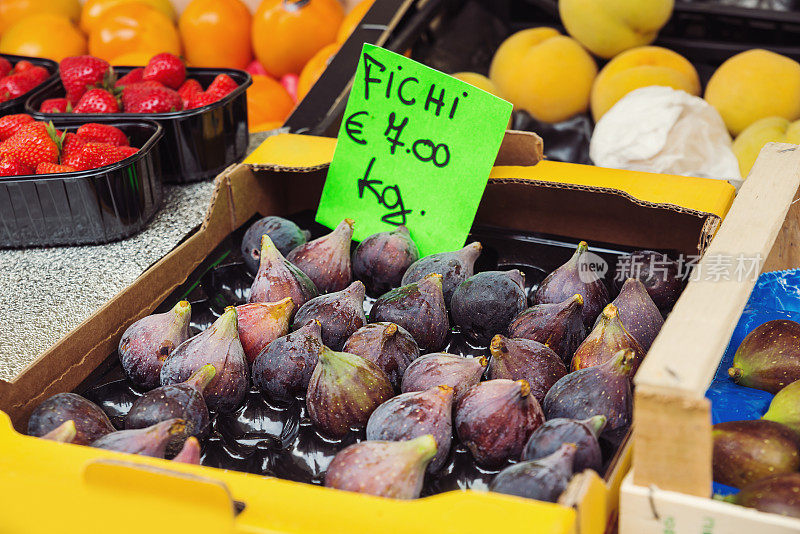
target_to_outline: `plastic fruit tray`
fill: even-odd
[[[85,171],[39,175],[0,177],[0,247],[9,248],[16,247],[91,244],[100,244],[127,237],[140,230],[156,212],[162,200],[162,185],[160,175],[159,141],[163,135],[162,127],[157,122],[135,119],[110,120],[93,116],[88,120],[81,120],[73,117],[52,119],[59,129],[72,130],[89,121],[110,123],[119,128],[130,138],[131,145],[140,148],[136,154],[112,165]]]
[[[25,110],[38,120],[47,120],[67,116],[83,122],[96,121],[98,117],[116,121],[137,120],[154,120],[160,124],[165,135],[161,143],[161,169],[163,181],[169,183],[185,183],[211,179],[232,164],[240,161],[245,155],[249,140],[246,90],[252,82],[249,72],[232,69],[187,68],[187,77],[196,79],[206,88],[218,74],[227,74],[238,84],[238,88],[218,102],[197,109],[156,114],[129,113],[99,114],[47,114],[38,111],[44,99],[64,96],[64,88],[59,78],[45,84],[27,99]],[[119,78],[135,67],[113,67]]]
[[[22,95],[13,99],[0,103],[0,116],[20,113],[24,112],[26,100],[37,91],[51,83],[58,78],[58,64],[51,60],[43,58],[14,55],[4,54],[0,54],[4,58],[10,61],[13,65],[22,60],[26,60],[35,65],[43,67],[50,73],[50,77],[41,84],[33,89]]]

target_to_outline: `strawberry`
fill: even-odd
[[[187,104],[186,109],[193,109],[205,106],[214,103],[215,99],[207,92],[201,92],[196,94],[191,95]]]
[[[123,90],[122,97],[123,109],[128,113],[161,113],[181,110],[183,106],[181,98],[177,92],[167,88],[153,81],[146,81],[139,84],[133,84],[128,86]]]
[[[10,157],[34,169],[41,162],[58,163],[59,148],[56,131],[51,123],[46,125],[40,122],[33,122],[20,127],[15,134],[0,145],[0,157]]]
[[[125,134],[119,129],[111,125],[94,123],[87,123],[78,128],[76,135],[84,141],[88,142],[90,141],[107,143],[117,147],[128,146],[129,142]]]
[[[7,93],[7,96],[14,98],[21,96],[45,81],[49,75],[48,71],[42,67],[34,66],[29,69],[20,72],[16,72],[0,79],[0,94]]]
[[[87,55],[63,58],[59,66],[60,77],[66,92],[66,98],[74,105],[90,87],[99,86],[113,87],[114,76],[113,69],[106,60]]]
[[[0,57],[0,78],[7,76],[12,70],[12,66],[10,62],[4,57]]]
[[[120,111],[118,102],[114,95],[103,89],[90,89],[83,94],[73,110],[74,113],[115,113]]]
[[[23,72],[30,69],[34,66],[33,63],[30,62],[26,60],[22,60],[18,62],[17,62],[13,70],[15,72]]]
[[[144,68],[138,67],[133,69],[127,74],[118,79],[116,83],[115,82],[115,87],[120,87],[139,82],[143,81]]]
[[[218,101],[226,96],[236,89],[238,85],[231,77],[226,74],[218,74],[206,90],[206,93],[210,95],[213,99],[212,101]]]
[[[199,93],[203,91],[202,87],[198,81],[194,79],[187,79],[180,87],[178,90],[178,93],[181,97],[184,109],[189,109],[189,100],[192,95]]]
[[[18,131],[18,130],[22,125],[34,122],[34,120],[30,115],[24,114],[13,114],[0,117],[0,142],[2,142],[9,138]]]
[[[66,98],[53,98],[44,100],[40,106],[40,112],[45,113],[64,113],[71,112],[72,107]]]
[[[176,56],[169,53],[161,53],[152,57],[144,69],[143,80],[148,81],[156,81],[171,89],[178,89],[184,81],[186,76],[186,69],[184,64],[181,59]]]
[[[127,158],[137,153],[139,149],[134,147],[127,146],[117,147],[116,155],[117,161]]]
[[[78,170],[86,170],[101,167],[117,161],[117,148],[105,143],[91,142],[86,142],[79,151],[71,153],[67,158],[62,158],[62,164],[73,167]]]
[[[0,176],[17,176],[34,174],[34,169],[22,163],[11,157],[0,158]]]
[[[72,154],[80,151],[86,142],[74,133],[67,132],[62,142],[61,157],[62,162]]]
[[[66,165],[62,165],[55,163],[44,163],[44,162],[37,165],[35,172],[38,174],[63,173],[68,172],[74,172],[77,170],[70,166]]]

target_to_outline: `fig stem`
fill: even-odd
[[[741,378],[743,373],[741,369],[737,367],[733,366],[735,367],[730,367],[728,370],[728,374],[729,376],[733,381],[738,383],[738,382]]]
[[[213,380],[216,375],[216,368],[210,364],[205,364],[196,370],[184,383],[195,389],[202,394],[209,383]]]
[[[576,293],[572,298],[574,302],[581,306],[584,304],[584,300],[581,294]]]
[[[520,386],[520,394],[521,398],[525,398],[529,396],[531,392],[530,384],[525,380],[518,380],[517,382]]]

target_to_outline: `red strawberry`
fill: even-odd
[[[65,159],[62,158],[62,164],[68,165],[80,170],[85,170],[97,168],[110,164],[117,161],[117,148],[105,143],[91,142],[86,142],[83,146],[77,153],[73,153]]]
[[[103,85],[108,86],[113,86],[113,69],[106,60],[87,55],[64,58],[60,63],[59,68],[61,80],[66,92],[66,98],[74,105],[90,87]]]
[[[30,69],[34,66],[33,63],[30,62],[26,60],[22,60],[18,62],[17,62],[13,70],[15,72],[23,72]]]
[[[169,53],[161,53],[152,57],[144,69],[143,80],[148,81],[157,81],[170,88],[175,89],[179,88],[184,81],[186,76],[186,69],[184,64],[181,59],[176,56]]]
[[[13,114],[0,117],[0,142],[4,141],[9,138],[18,131],[18,130],[22,125],[34,122],[34,120],[30,115],[24,114]]]
[[[35,122],[21,126],[15,134],[0,145],[0,157],[10,157],[34,169],[41,162],[58,163],[59,147],[56,141],[57,135],[52,123],[46,125],[40,122]]]
[[[16,72],[0,79],[0,94],[7,93],[9,97],[15,98],[24,94],[31,90],[43,82],[48,78],[49,74],[43,67],[35,66],[20,72]]]
[[[125,134],[119,129],[111,125],[94,123],[87,123],[78,128],[76,135],[84,141],[90,141],[107,143],[117,147],[128,146],[129,142]]]
[[[177,92],[151,81],[146,81],[139,84],[133,84],[128,86],[123,90],[122,101],[125,112],[130,113],[159,113],[182,110],[183,106],[181,98]]]
[[[216,100],[207,92],[201,92],[196,94],[191,95],[187,104],[186,109],[193,109],[205,106],[214,103]]]
[[[197,94],[203,92],[202,87],[198,81],[194,79],[187,79],[180,87],[178,90],[178,93],[181,97],[183,104],[184,109],[189,109],[189,100],[192,95]]]
[[[4,77],[10,73],[12,69],[11,63],[4,57],[0,57],[0,78]]]
[[[43,101],[40,107],[40,112],[45,113],[66,113],[72,110],[71,106],[66,98],[51,98]]]
[[[117,161],[127,158],[137,153],[139,149],[134,147],[127,146],[117,147],[116,155]]]
[[[115,82],[115,87],[120,87],[139,82],[143,81],[144,67],[138,67],[133,69],[127,74],[118,79],[116,83]]]
[[[44,162],[37,165],[36,170],[36,174],[44,174],[57,173],[74,172],[77,170],[70,166],[66,165],[62,165],[54,163],[44,163]]]
[[[34,174],[34,169],[26,165],[21,163],[15,159],[10,157],[0,158],[0,176],[17,176]]]
[[[218,74],[215,78],[206,90],[206,91],[213,99],[213,101],[217,101],[223,98],[236,89],[238,85],[231,77],[226,74]]]
[[[120,111],[117,99],[110,93],[104,89],[90,89],[84,93],[73,110],[74,113],[115,113]]]
[[[86,142],[74,133],[67,132],[62,142],[61,153],[62,164],[65,159],[71,155],[80,151]]]

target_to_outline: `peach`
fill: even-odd
[[[597,72],[595,61],[577,41],[561,34],[553,28],[542,27],[523,30],[508,37],[499,47],[492,60],[489,77],[504,98],[510,101],[516,108],[525,110],[538,120],[549,122],[558,122],[585,111],[588,106],[591,87]]]
[[[497,87],[495,85],[489,78],[480,74],[473,72],[461,72],[452,74],[453,77],[494,95],[502,98]]]
[[[644,46],[625,51],[614,58],[602,69],[596,79],[591,92],[591,109],[595,121],[599,120],[617,101],[633,90],[648,86],[666,86],[684,91],[696,97],[700,92],[700,84],[697,72],[691,63],[679,54],[665,48],[654,46]]]
[[[733,142],[732,149],[738,160],[742,177],[746,177],[753,165],[760,151],[767,142],[775,142],[800,144],[800,120],[792,122],[782,117],[767,117],[755,121],[741,132]]]
[[[718,110],[731,134],[737,135],[754,122],[765,117],[782,117],[790,121],[800,118],[800,63],[776,53],[760,49],[752,49],[733,56],[724,62],[714,73],[708,83],[705,93],[705,99]]]

